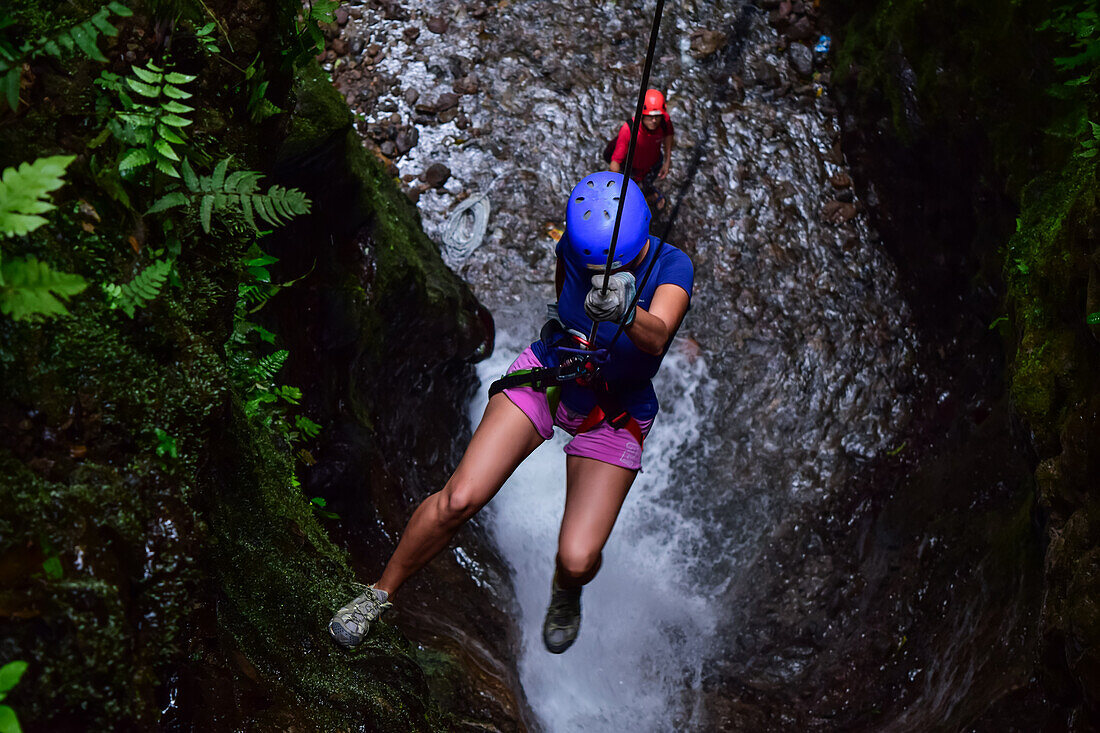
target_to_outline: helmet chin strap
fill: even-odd
[[[652,24],[650,37],[634,116],[631,122],[631,134],[627,153],[623,166],[623,177],[618,206],[602,283],[601,294],[606,294],[615,253],[617,238],[626,200],[628,181],[632,168],[632,163],[648,85],[663,10],[664,0],[657,0]],[[594,349],[598,322],[593,322],[589,340],[590,347]]]

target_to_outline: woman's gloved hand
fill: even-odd
[[[623,321],[623,326],[628,326],[633,322],[635,309],[630,306],[634,299],[636,288],[634,274],[627,272],[612,273],[608,281],[607,292],[601,292],[604,277],[601,273],[593,276],[591,281],[593,286],[585,299],[584,308],[587,315],[594,321],[609,321],[616,322]],[[624,315],[628,316],[624,322]],[[626,313],[630,307],[630,313]]]

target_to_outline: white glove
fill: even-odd
[[[630,309],[630,314],[625,313],[635,298],[636,288],[634,274],[627,272],[618,272],[610,276],[606,293],[601,291],[604,277],[601,273],[593,276],[591,281],[593,286],[585,299],[584,308],[587,315],[594,321],[609,321],[616,322],[623,321],[624,315],[628,316],[623,325],[628,326],[633,322],[635,309]]]

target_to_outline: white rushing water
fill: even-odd
[[[693,587],[694,566],[698,559],[702,528],[678,511],[677,498],[685,489],[671,470],[677,453],[698,441],[704,417],[697,407],[712,387],[704,360],[675,343],[665,360],[656,385],[663,407],[646,442],[644,466],[628,497],[604,553],[604,564],[597,578],[585,588],[582,600],[582,625],[578,641],[562,655],[549,654],[542,645],[541,626],[548,599],[565,493],[565,457],[561,450],[568,437],[560,431],[526,460],[487,508],[484,519],[511,568],[521,615],[522,648],[519,662],[522,684],[530,703],[547,731],[659,731],[691,726],[705,652],[715,632],[714,588]],[[487,385],[503,373],[513,358],[529,342],[498,332],[496,354],[478,367],[483,386],[471,404],[471,420],[476,425],[485,407]]]

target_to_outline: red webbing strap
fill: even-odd
[[[577,429],[577,434],[583,433],[593,429],[602,421],[607,417],[602,408],[596,405]],[[628,419],[622,429],[626,429],[637,440],[639,447],[643,447],[645,437],[637,420],[632,416],[627,416]],[[613,420],[608,419],[608,423],[615,428]],[[616,421],[623,416],[621,415],[616,418]]]

